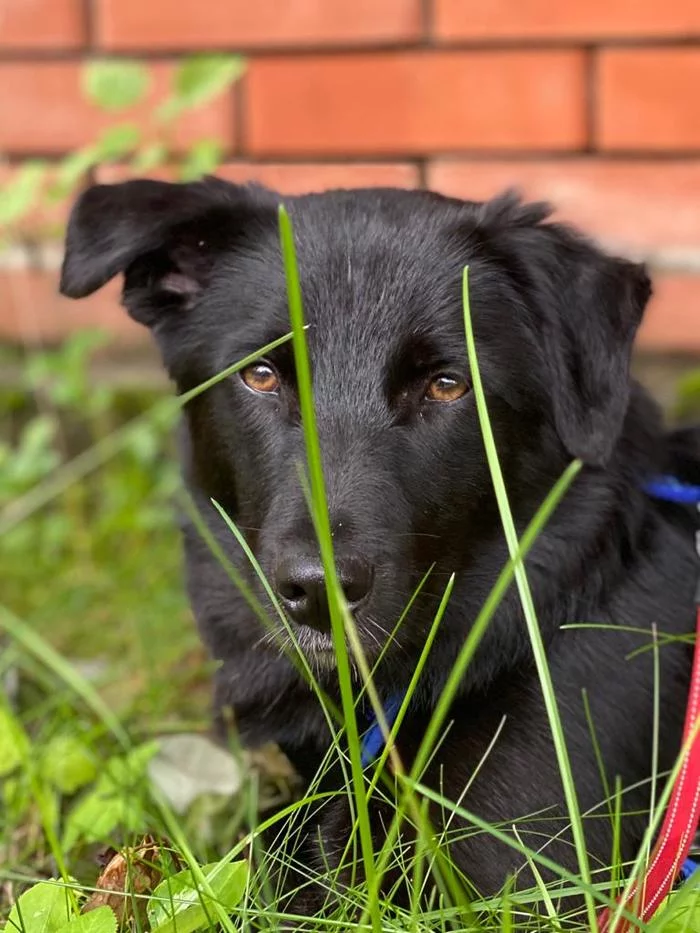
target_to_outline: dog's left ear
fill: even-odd
[[[216,262],[223,253],[244,242],[246,229],[264,222],[275,223],[277,205],[271,192],[231,184],[215,177],[180,185],[151,179],[137,179],[110,185],[95,185],[83,192],[74,205],[69,221],[60,284],[60,293],[72,299],[90,295],[120,273],[124,273],[122,302],[134,319],[150,327],[178,317],[178,313],[190,309],[208,282]]]
[[[519,282],[526,283],[533,312],[540,318],[537,337],[551,380],[552,401],[555,424],[560,438],[571,455],[590,465],[603,466],[609,459],[622,430],[630,395],[630,365],[633,342],[652,290],[650,280],[644,265],[612,257],[564,225],[542,222],[549,212],[546,205],[516,205],[511,201],[515,214],[504,227],[516,242],[511,252]]]

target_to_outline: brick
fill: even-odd
[[[654,292],[638,337],[637,345],[639,349],[667,352],[700,353],[700,275],[677,275],[665,274],[654,277]]]
[[[246,77],[246,113],[249,153],[256,155],[422,154],[439,151],[498,149],[555,150],[581,147],[585,142],[585,87],[583,54],[576,51],[426,52],[266,58],[252,61]]]
[[[405,163],[350,163],[280,164],[231,163],[222,167],[218,174],[234,182],[240,183],[254,181],[284,193],[293,195],[339,188],[372,187],[390,187],[411,188],[419,186],[418,167]]]
[[[86,39],[82,0],[4,0],[0,9],[0,49],[24,50],[74,48],[83,44]]]
[[[284,193],[293,195],[336,188],[369,187],[394,187],[411,188],[419,186],[419,179],[417,167],[408,163],[304,163],[295,164],[272,163],[233,162],[222,165],[217,171],[217,175],[238,184],[256,182]],[[106,183],[117,182],[134,176],[133,171],[124,165],[106,165],[98,169],[97,180]],[[147,174],[151,177],[158,177],[167,180],[177,180],[177,170],[172,167],[166,167]]]
[[[0,268],[0,338],[30,345],[55,342],[80,329],[87,328],[103,328],[115,343],[133,346],[145,342],[148,338],[147,330],[133,321],[119,304],[120,284],[116,281],[92,296],[76,302],[58,295],[58,273],[54,271],[47,272]]]
[[[583,2],[563,2],[559,0],[452,0],[434,0],[434,14],[435,32],[438,37],[449,40],[550,39],[594,39],[640,37],[686,37],[700,34],[700,4],[695,0],[671,0],[665,3],[654,0],[587,0]]]
[[[478,200],[489,198],[509,187],[518,187],[528,199],[551,201],[560,217],[577,225],[590,234],[600,238],[610,247],[634,253],[645,253],[662,249],[700,249],[700,160],[667,161],[582,158],[578,159],[532,161],[504,160],[495,161],[457,160],[436,160],[428,166],[427,178],[428,186],[449,195]]]
[[[155,106],[166,94],[173,66],[165,61],[151,64],[152,88],[148,100],[130,111],[117,115],[104,113],[84,99],[80,86],[80,66],[73,62],[2,62],[0,66],[0,113],[4,114],[0,126],[0,150],[11,153],[41,152],[59,153],[94,141],[100,132],[118,122],[138,122],[147,135],[153,136],[153,114]],[[234,120],[232,94],[228,93],[184,116],[173,133],[173,147],[182,148],[195,139],[206,136],[214,136],[232,145]]]
[[[421,24],[420,0],[333,0],[327,3],[316,0],[262,0],[252,3],[246,0],[179,0],[175,3],[153,0],[96,0],[95,11],[97,38],[102,47],[113,50],[139,50],[197,48],[227,45],[239,48],[260,46],[271,47],[365,43],[391,43],[414,39],[419,35]]]
[[[597,91],[598,109],[596,138],[601,149],[649,151],[672,150],[700,150],[700,47],[604,50],[599,54]]]

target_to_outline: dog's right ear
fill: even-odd
[[[123,301],[132,317],[151,327],[165,312],[188,309],[205,286],[218,256],[238,239],[252,215],[260,216],[266,209],[274,217],[273,199],[262,199],[264,191],[256,192],[212,177],[201,181],[183,184],[142,179],[111,185],[95,185],[84,192],[76,202],[69,221],[60,284],[61,294],[76,299],[90,295],[120,273],[125,273]]]

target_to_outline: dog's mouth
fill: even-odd
[[[333,639],[330,633],[321,632],[309,626],[303,625],[299,625],[295,627],[296,640],[299,646],[307,655],[316,656],[322,656],[330,653],[335,654]]]
[[[337,653],[331,633],[322,632],[308,626],[296,626],[295,628],[295,636],[298,647],[312,667],[322,670],[331,670],[337,668]],[[364,639],[360,633],[361,650],[366,662],[374,664],[384,647],[377,641]],[[350,642],[346,638],[346,646],[351,666],[355,668],[356,660]]]
[[[331,635],[306,626],[297,626],[295,630],[296,641],[299,649],[303,654],[312,668],[321,671],[330,671],[335,669],[337,665],[336,652]]]

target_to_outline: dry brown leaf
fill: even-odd
[[[136,909],[145,910],[146,898],[162,879],[162,872],[158,866],[164,851],[164,845],[149,834],[137,846],[126,848],[119,852],[112,851],[96,883],[98,890],[94,892],[82,908],[82,913],[86,913],[99,907],[108,906],[115,914],[120,924],[132,918]],[[142,895],[135,898],[131,895]]]

